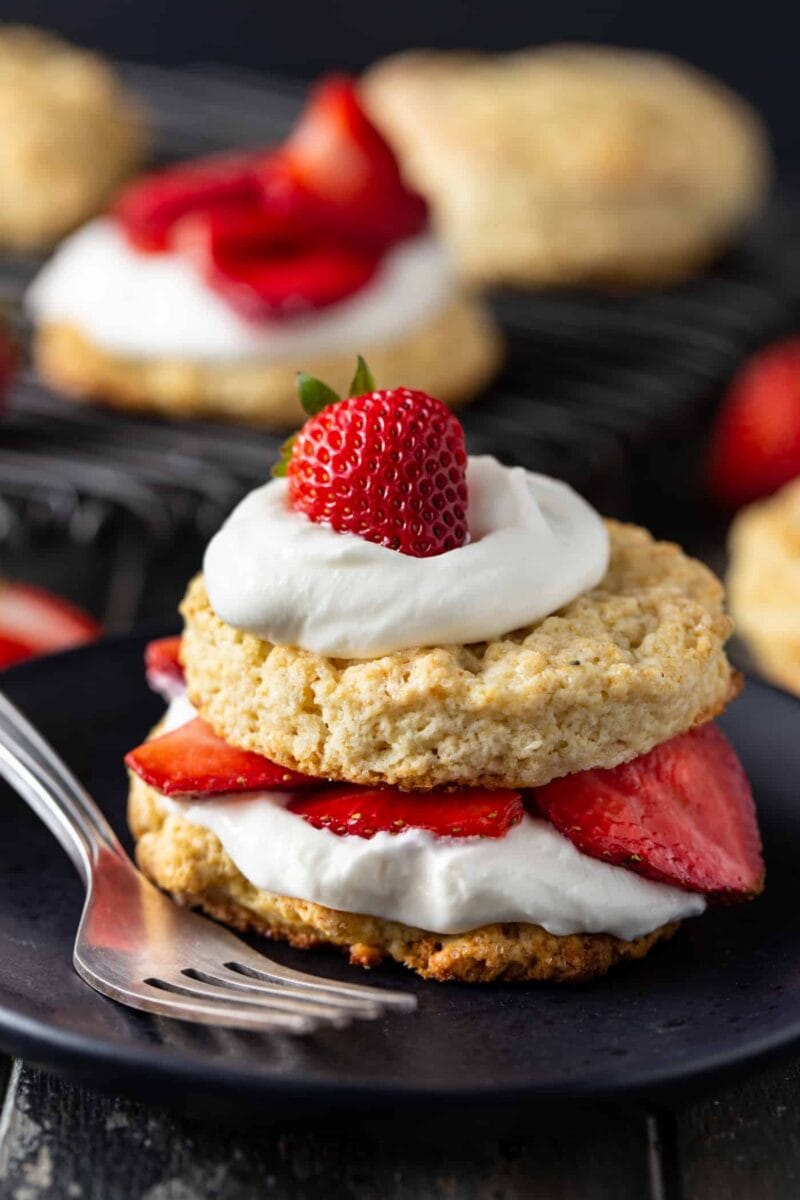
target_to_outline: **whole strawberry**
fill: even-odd
[[[285,449],[284,460],[274,473],[287,475],[290,506],[314,521],[414,557],[431,557],[463,545],[468,541],[466,465],[467,459],[462,426],[442,402],[422,392],[404,388],[377,391],[367,366],[360,357],[348,399],[341,400],[330,388],[307,375],[299,375],[300,396],[305,408],[313,414]]]
[[[712,433],[707,466],[708,487],[713,498],[723,505],[736,507],[770,494],[800,474],[800,337],[794,336],[771,344],[754,355],[743,367],[734,379],[722,404]]]

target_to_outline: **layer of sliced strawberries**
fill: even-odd
[[[147,175],[123,191],[112,211],[133,247],[145,253],[173,250],[187,258],[207,284],[243,316],[255,320],[284,316],[331,305],[358,290],[369,280],[386,248],[422,230],[428,217],[424,200],[405,185],[390,147],[364,114],[352,79],[335,75],[319,84],[288,140],[273,151],[215,157]]]
[[[220,738],[204,720],[196,718],[179,728],[144,743],[126,755],[125,763],[148,784],[169,796],[210,795],[258,790],[294,790],[309,785],[309,778],[279,766],[263,756],[233,747]]]
[[[93,640],[99,636],[99,626],[91,617],[76,606],[60,597],[27,583],[0,580],[0,668],[7,667],[31,657],[55,652]]]
[[[555,780],[531,794],[531,805],[586,854],[627,868],[651,879],[721,899],[751,895],[760,890],[764,871],[753,797],[747,777],[732,747],[716,725],[709,723],[676,737],[628,763],[612,769],[589,770]]]
[[[290,801],[288,808],[317,828],[326,828],[337,835],[353,835],[368,839],[378,832],[398,833],[411,828],[421,829],[443,837],[502,837],[523,818],[522,796],[518,791],[472,788],[459,791],[405,792],[396,788],[373,788],[342,784],[325,784]]]
[[[182,637],[178,635],[154,640],[147,644],[145,652],[145,670],[147,682],[151,689],[161,695],[169,702],[185,690],[185,677],[180,655]]]
[[[322,308],[344,299],[367,284],[379,265],[380,255],[369,247],[337,244],[329,240],[312,240],[295,219],[258,206],[241,210],[220,206],[218,210],[190,213],[177,222],[172,235],[172,245],[192,263],[203,280],[243,317],[253,321],[296,314],[310,307]]]
[[[761,890],[764,868],[752,794],[740,761],[720,730],[711,723],[688,732],[617,768],[590,770],[568,776],[526,794],[525,805],[533,814],[545,817],[585,855],[635,871],[645,877],[724,901],[751,896]],[[126,765],[165,795],[198,797],[267,789],[294,793],[287,807],[314,826],[341,836],[373,837],[378,832],[400,833],[417,827],[443,837],[502,837],[523,818],[523,798],[519,791],[475,789],[421,793],[329,783],[282,768],[261,755],[231,747],[200,718],[142,745],[127,755]],[[166,639],[147,648],[148,671],[180,670],[178,639]]]

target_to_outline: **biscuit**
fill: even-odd
[[[368,354],[371,369],[382,387],[405,386],[423,389],[455,407],[473,398],[495,375],[503,355],[501,335],[481,302],[464,296],[456,299],[423,325],[402,333],[396,341],[343,349],[341,353],[306,357],[301,361],[275,363],[253,360],[211,362],[160,358],[126,358],[101,349],[76,326],[44,322],[34,336],[34,361],[41,377],[55,389],[74,398],[90,400],[133,411],[148,411],[175,418],[209,417],[281,428],[296,427],[305,417],[297,398],[296,374],[299,369],[311,372],[344,394],[351,379],[356,351]]]
[[[682,279],[718,253],[763,204],[771,169],[767,138],[760,120],[745,102],[721,84],[689,66],[659,55],[612,48],[557,44],[497,57],[463,53],[409,52],[380,62],[365,75],[361,88],[369,112],[395,149],[411,183],[430,199],[436,219],[465,277],[483,284],[550,285],[649,285]]]
[[[453,785],[501,788],[538,787],[559,776],[595,767],[613,767],[716,715],[736,693],[740,683],[725,657],[724,644],[733,626],[723,610],[723,587],[705,566],[685,556],[678,546],[654,541],[645,530],[609,521],[611,548],[610,568],[600,585],[545,619],[491,643],[408,649],[369,660],[334,659],[285,645],[275,645],[225,624],[211,609],[201,576],[192,581],[182,607],[185,624],[182,649],[190,698],[207,721],[227,741],[314,776],[366,784],[386,784],[420,790]]]
[[[134,170],[143,157],[145,142],[144,123],[135,103],[118,82],[110,67],[98,55],[76,48],[54,36],[31,28],[0,26],[0,245],[24,251],[46,247],[103,208],[116,187]]]
[[[800,695],[800,479],[764,501],[748,506],[738,514],[732,525],[729,542],[730,556],[729,583],[731,611],[739,633],[751,651],[757,666],[768,679]]]
[[[426,979],[480,983],[496,981],[531,981],[576,982],[602,975],[618,962],[641,959],[657,941],[669,939],[678,927],[675,922],[630,942],[605,934],[551,935],[538,925],[522,923],[495,924],[457,935],[436,934],[380,918],[337,911],[311,902],[266,892],[249,883],[232,862],[215,834],[163,809],[157,793],[132,775],[129,805],[129,823],[136,841],[136,858],[141,871],[183,905],[201,908],[215,918],[244,931],[250,930],[304,949],[327,944],[347,949],[352,963],[371,968],[386,956],[408,967]]]

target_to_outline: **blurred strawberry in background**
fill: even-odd
[[[713,429],[707,466],[708,489],[713,499],[726,507],[736,507],[770,494],[800,474],[800,336],[793,336],[770,345],[753,356],[736,375],[724,398]]]
[[[10,382],[17,363],[17,343],[2,313],[0,311],[0,412],[3,408],[8,391]]]
[[[427,202],[405,184],[394,152],[362,108],[354,79],[344,75],[331,75],[319,82],[285,144],[265,161],[260,171],[267,206],[282,202],[302,213],[304,220],[322,232],[350,243],[382,248],[421,232],[428,218]]]
[[[0,580],[0,670],[30,657],[51,653],[94,640],[100,635],[100,628],[92,618],[76,606],[65,600],[30,584]]]

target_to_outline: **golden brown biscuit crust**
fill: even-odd
[[[397,55],[373,66],[361,84],[371,114],[395,148],[410,179],[432,202],[434,213],[466,277],[482,283],[640,285],[662,283],[683,277],[719,251],[763,202],[770,169],[767,136],[755,112],[727,88],[685,64],[657,55],[606,47],[555,44],[501,56],[417,51]]]
[[[723,610],[723,587],[710,571],[671,544],[655,542],[645,530],[611,521],[611,566],[600,585],[540,622],[489,644],[410,649],[368,660],[343,660],[268,642],[225,624],[211,609],[201,576],[191,584],[181,610],[185,620],[183,651],[190,697],[202,714],[225,740],[314,776],[363,783],[383,783],[419,790],[454,785],[504,788],[539,787],[555,777],[594,767],[613,767],[716,715],[738,691],[739,681],[726,659],[723,646],[733,626]]]
[[[767,500],[746,507],[737,516],[732,525],[729,542],[730,556],[729,583],[731,611],[739,633],[746,642],[763,674],[772,681],[800,696],[800,481],[795,481]]]
[[[305,417],[297,398],[296,373],[300,368],[314,374],[344,394],[352,376],[356,351],[364,351],[380,387],[405,386],[424,389],[454,407],[471,400],[494,376],[503,356],[502,336],[481,302],[462,295],[424,325],[401,334],[396,342],[349,348],[341,353],[276,364],[256,360],[232,363],[156,358],[126,358],[110,353],[95,345],[74,325],[45,322],[35,333],[34,358],[39,373],[52,387],[76,399],[92,401],[134,411],[150,411],[176,418],[209,417],[281,428],[296,427]]]
[[[477,983],[504,981],[578,982],[604,974],[618,962],[641,959],[659,941],[669,939],[678,927],[674,922],[632,942],[604,934],[551,935],[539,926],[521,923],[495,924],[457,935],[439,935],[375,917],[336,911],[311,902],[269,893],[253,886],[241,875],[215,835],[162,808],[157,793],[133,775],[129,803],[129,824],[136,840],[137,865],[156,884],[172,894],[179,903],[199,908],[238,929],[253,931],[303,949],[328,944],[348,950],[352,963],[371,968],[387,956],[417,972],[425,979]]]
[[[52,35],[29,27],[0,27],[0,244],[24,251],[48,246],[102,208],[118,185],[135,169],[142,157],[146,140],[143,120],[134,101],[120,85],[110,67],[97,55],[74,47]]]

